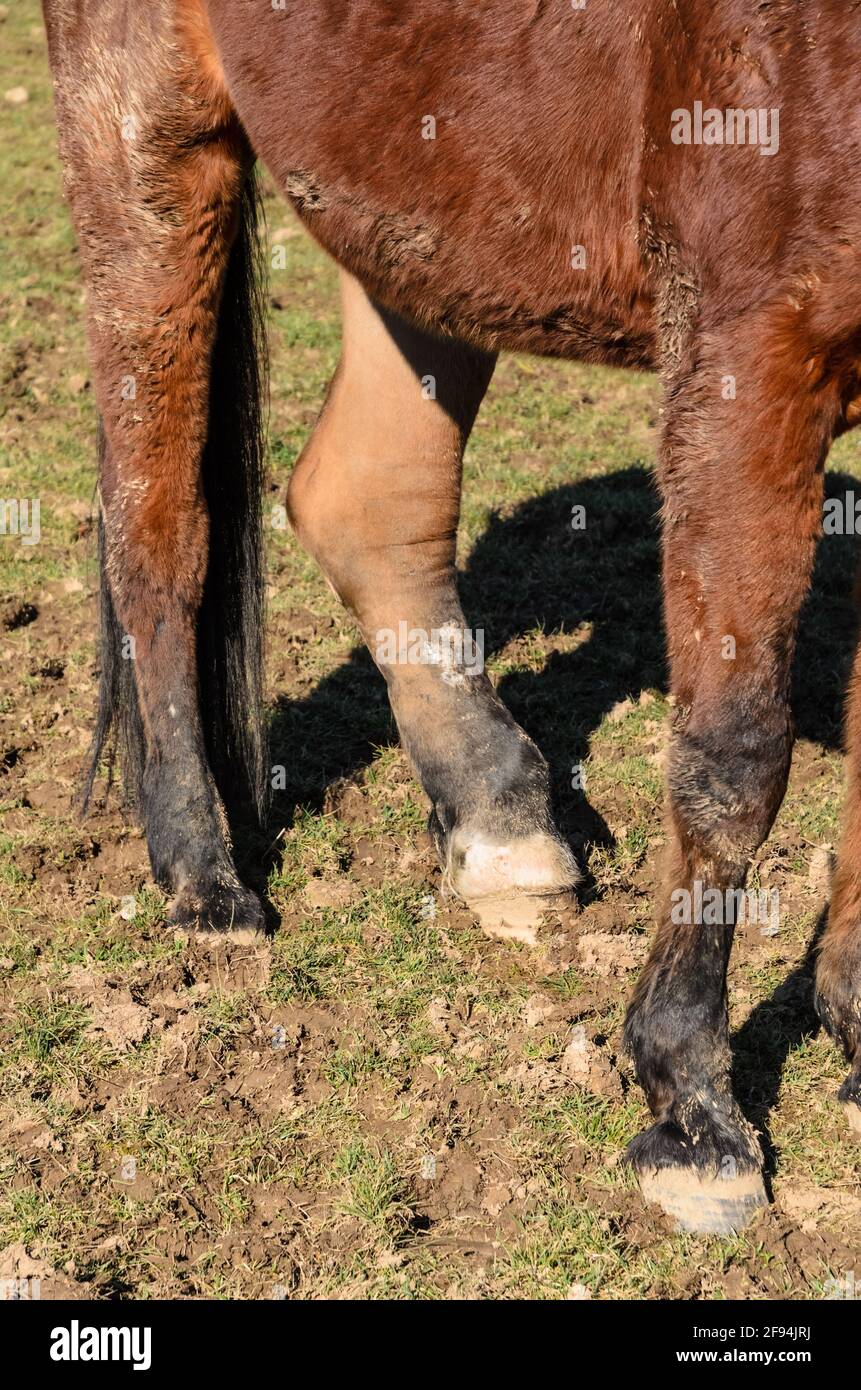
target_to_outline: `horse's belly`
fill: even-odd
[[[629,365],[651,365],[654,347],[651,303],[634,284],[624,296],[594,279],[588,242],[578,242],[538,203],[493,204],[480,212],[439,211],[433,204],[431,182],[423,190],[425,199],[399,198],[390,187],[351,179],[345,164],[338,178],[324,188],[305,169],[276,169],[276,174],[306,226],[321,244],[381,302],[428,328],[474,342],[490,350],[520,350]]]
[[[381,302],[425,326],[493,348],[510,348],[624,364],[649,365],[654,353],[653,315],[637,240],[637,190],[630,153],[636,142],[635,91],[606,81],[596,102],[596,83],[627,60],[630,38],[613,20],[611,6],[582,27],[568,0],[491,0],[478,7],[470,0],[413,0],[407,9],[384,0],[361,0],[349,5],[308,1],[280,10],[245,0],[206,0],[230,95],[257,150],[315,238]]]

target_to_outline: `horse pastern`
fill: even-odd
[[[233,941],[259,940],[266,935],[266,923],[262,906],[256,895],[238,883],[234,884],[220,884],[196,886],[185,885],[169,905],[167,924],[180,932],[191,932],[200,937],[228,938]]]

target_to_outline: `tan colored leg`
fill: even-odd
[[[449,884],[462,896],[515,929],[534,918],[541,895],[571,889],[578,876],[573,858],[552,824],[546,761],[502,704],[484,672],[476,634],[468,634],[456,589],[455,560],[463,449],[493,370],[493,358],[457,343],[429,336],[374,305],[353,278],[343,275],[344,349],[321,419],[294,472],[289,491],[289,510],[295,529],[357,621],[385,678],[403,742],[432,802],[431,825]]]

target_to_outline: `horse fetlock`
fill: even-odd
[[[844,1108],[844,1112],[850,1128],[853,1132],[861,1137],[861,1046],[855,1056],[853,1068],[839,1089],[837,1098]]]
[[[725,979],[732,934],[723,926],[692,925],[663,930],[639,980],[626,1016],[623,1045],[633,1061],[636,1073],[654,1115],[661,1120],[670,1113],[678,1096],[699,1095],[721,1099],[721,1104],[731,1104],[730,1068],[725,991]]]
[[[154,879],[172,896],[167,919],[170,926],[203,931],[229,932],[234,940],[242,932],[260,933],[264,928],[263,910],[256,896],[242,885],[233,866],[227,817],[213,782],[193,762],[185,761],[179,770],[164,764],[146,767],[142,789],[142,803],[150,858]]]
[[[733,1178],[740,1172],[758,1171],[762,1164],[762,1152],[755,1130],[744,1117],[731,1095],[711,1090],[678,1095],[656,1123],[633,1140],[627,1150],[626,1159],[638,1172],[670,1166],[692,1167],[703,1174],[715,1177]]]
[[[226,932],[235,940],[257,935],[266,929],[263,911],[257,896],[240,882],[232,861],[226,817],[214,791],[185,807],[181,825],[178,819],[151,816],[148,822],[148,841],[154,877],[172,895],[167,918],[168,925],[198,932]]]
[[[520,895],[570,891],[579,878],[575,860],[552,821],[549,767],[538,749],[503,706],[485,675],[474,676],[467,682],[444,681],[417,668],[409,680],[401,675],[390,681],[390,693],[403,743],[433,807],[428,823],[448,888],[467,901],[511,893]]]
[[[861,1135],[861,946],[847,943],[836,934],[827,936],[821,952],[816,977],[815,1006],[821,1022],[832,1039],[842,1050],[851,1070],[838,1093],[838,1099],[843,1105],[851,1128]]]
[[[471,738],[477,749],[467,760],[468,768],[482,770],[459,773],[456,766],[424,763],[420,756],[416,761],[433,805],[429,825],[448,888],[471,905],[488,900],[519,899],[571,893],[581,877],[574,855],[555,827],[551,809],[548,767],[537,748],[502,710],[498,728],[489,718],[482,721],[481,740]],[[494,749],[491,763],[479,754],[480,745]],[[489,707],[487,716],[498,713]]]
[[[818,967],[816,979],[815,1004],[820,1021],[833,1040],[841,1047],[848,1061],[852,1062],[861,1049],[861,969],[855,968],[851,959],[837,960],[823,954]]]

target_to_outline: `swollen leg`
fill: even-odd
[[[462,451],[493,369],[493,360],[471,349],[421,333],[374,306],[356,282],[344,276],[344,352],[320,422],[294,472],[288,497],[293,526],[357,621],[386,681],[402,740],[432,803],[431,827],[449,883],[467,901],[538,896],[569,889],[577,879],[574,860],[552,824],[547,764],[499,699],[483,669],[482,638],[467,629],[456,588],[455,553],[459,513]]]

